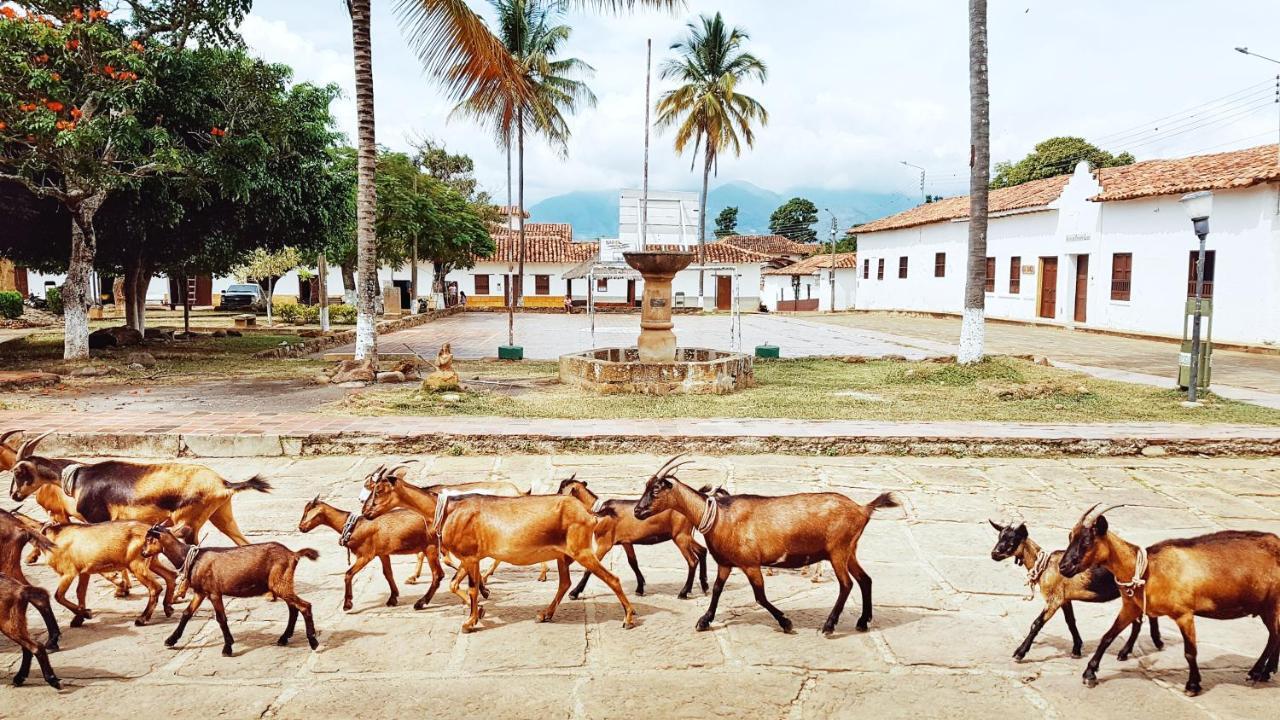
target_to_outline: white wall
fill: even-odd
[[[819,300],[818,311],[829,312],[831,308],[831,286],[829,270],[821,270],[816,275],[801,276],[801,284],[798,295],[801,300],[815,298]],[[790,301],[796,298],[791,276],[783,275],[763,275],[764,285],[762,301],[769,312],[777,312],[779,300]],[[849,310],[855,306],[855,300],[858,287],[857,273],[852,269],[844,268],[836,270],[835,282],[836,296],[835,302],[837,311]]]

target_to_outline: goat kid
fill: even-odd
[[[1102,637],[1082,676],[1087,687],[1097,686],[1097,671],[1106,648],[1125,627],[1144,616],[1167,616],[1173,618],[1182,633],[1189,674],[1184,691],[1191,696],[1201,693],[1201,677],[1197,661],[1195,616],[1226,620],[1259,615],[1268,632],[1268,642],[1247,676],[1249,683],[1268,681],[1276,671],[1280,652],[1280,535],[1253,531],[1224,531],[1191,538],[1167,540],[1145,548],[1128,543],[1110,531],[1105,514],[1117,505],[1095,513],[1097,505],[1087,511],[1071,530],[1069,544],[1060,561],[1060,572],[1069,579],[1094,567],[1104,567],[1114,575],[1122,597],[1122,607],[1113,624]]]
[[[59,584],[53,599],[73,612],[72,627],[78,627],[94,615],[86,606],[87,587],[91,574],[128,569],[147,590],[148,600],[142,612],[135,620],[135,625],[144,626],[151,618],[160,595],[161,582],[156,579],[156,574],[164,581],[163,610],[167,618],[172,615],[175,573],[159,563],[153,563],[142,553],[149,525],[136,521],[125,520],[88,524],[46,525],[42,533],[54,544],[49,553],[48,565],[59,575]],[[67,589],[77,580],[77,603],[73,604],[66,598]]]
[[[727,578],[736,566],[747,576],[757,602],[770,613],[784,632],[791,632],[792,622],[766,598],[761,567],[796,568],[825,560],[830,562],[839,585],[838,598],[821,631],[828,636],[833,633],[855,579],[861,589],[863,609],[857,623],[858,630],[865,631],[872,616],[871,579],[856,559],[857,543],[875,509],[899,506],[892,493],[883,493],[865,506],[837,493],[811,493],[772,497],[752,495],[704,495],[675,478],[678,456],[668,461],[647,481],[643,495],[633,510],[636,518],[642,520],[671,509],[683,515],[700,531],[718,567],[709,608],[695,626],[700,631],[710,628]]]
[[[298,613],[302,614],[310,648],[315,651],[318,645],[310,604],[295,593],[294,578],[297,564],[300,558],[316,561],[320,553],[308,547],[295,552],[276,542],[257,543],[226,548],[204,548],[190,543],[196,537],[190,528],[180,526],[175,530],[157,523],[146,531],[143,555],[148,558],[163,554],[175,567],[179,567],[182,590],[191,589],[193,597],[172,634],[165,641],[166,646],[173,647],[181,637],[189,621],[206,597],[210,599],[224,639],[222,655],[232,657],[234,639],[230,632],[223,602],[223,597],[251,597],[271,594],[288,605],[289,611],[287,626],[276,644],[286,646],[294,633]]]
[[[441,549],[456,555],[461,566],[451,583],[450,591],[461,596],[460,585],[464,573],[469,581],[468,601],[471,613],[461,628],[465,632],[473,631],[484,613],[478,598],[483,582],[479,564],[484,557],[515,565],[530,565],[555,560],[559,575],[558,591],[551,603],[537,615],[540,622],[551,621],[560,601],[570,587],[569,563],[575,560],[602,579],[615,593],[625,611],[624,628],[634,627],[634,611],[617,578],[597,561],[595,532],[597,518],[575,498],[561,495],[527,495],[516,497],[500,497],[470,494],[460,496],[440,495],[400,480],[394,473],[382,473],[366,481],[363,513],[366,518],[373,519],[398,507],[405,507],[416,511],[432,524],[431,531],[439,535]],[[613,541],[607,537],[602,544],[609,546]]]
[[[23,548],[29,541],[35,547],[45,551],[53,549],[53,544],[37,530],[33,530],[21,519],[9,511],[0,510],[0,574],[14,581],[33,588],[33,592],[27,594],[26,601],[36,608],[45,624],[48,634],[44,647],[49,651],[57,651],[59,644],[60,630],[53,614],[48,593],[42,588],[31,584],[22,571],[21,556]]]
[[[693,526],[683,515],[669,511],[658,514],[645,520],[636,519],[633,508],[639,500],[617,499],[601,500],[588,486],[586,481],[577,481],[576,475],[560,483],[558,493],[575,497],[597,516],[596,533],[598,548],[598,558],[602,559],[614,545],[622,545],[637,582],[636,595],[645,595],[645,580],[635,554],[634,545],[652,545],[671,541],[676,545],[688,567],[686,582],[678,595],[678,599],[688,599],[694,581],[695,569],[699,572],[701,588],[705,594],[708,588],[706,576],[706,549],[693,539]],[[580,581],[569,594],[570,599],[578,599],[592,574],[584,570]],[[601,540],[612,536],[612,544],[605,546]]]
[[[999,535],[991,553],[992,560],[999,562],[1012,557],[1017,565],[1027,568],[1027,586],[1038,589],[1045,602],[1045,606],[1032,623],[1029,633],[1013,654],[1014,659],[1021,661],[1029,651],[1037,634],[1060,608],[1072,637],[1071,657],[1080,658],[1083,642],[1076,625],[1072,601],[1094,603],[1109,602],[1121,596],[1112,574],[1103,567],[1096,567],[1073,578],[1065,578],[1057,568],[1064,551],[1058,550],[1047,554],[1031,539],[1024,523],[1002,526],[991,519],[989,522]],[[1141,621],[1136,621],[1129,639],[1117,657],[1122,661],[1128,659],[1141,632]],[[1163,648],[1157,618],[1150,618],[1151,637],[1158,650]]]
[[[115,461],[82,464],[66,459],[53,459],[35,455],[33,450],[49,433],[45,433],[23,443],[16,453],[10,494],[16,502],[41,493],[44,487],[59,489],[74,501],[74,506],[65,509],[71,517],[92,523],[114,520],[136,520],[152,524],[167,519],[198,531],[208,521],[237,544],[247,544],[248,540],[239,529],[232,512],[231,498],[239,492],[250,490],[266,493],[272,489],[268,482],[256,476],[242,482],[227,481],[211,469],[202,466],[176,463],[149,464]],[[58,510],[45,507],[52,513]]]
[[[0,573],[0,633],[12,640],[20,647],[22,655],[21,663],[12,680],[14,686],[22,686],[28,677],[32,658],[36,659],[46,683],[56,689],[61,689],[61,683],[50,664],[47,654],[47,647],[34,640],[28,631],[26,613],[28,604],[34,605],[43,600],[47,608],[48,594],[42,589]]]
[[[391,555],[417,555],[417,570],[415,575],[420,574],[424,558],[429,557],[434,585],[438,585],[443,575],[435,540],[427,531],[426,523],[420,515],[408,510],[398,510],[371,521],[366,520],[357,512],[348,513],[320,500],[318,495],[305,506],[298,530],[305,534],[323,524],[339,534],[339,544],[347,548],[349,558],[354,552],[355,560],[344,574],[344,589],[343,610],[352,610],[352,583],[355,576],[376,557],[381,561],[383,574],[391,591],[386,606],[397,606],[399,594],[390,559]]]

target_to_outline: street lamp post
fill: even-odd
[[[830,248],[830,274],[829,278],[830,286],[830,305],[829,312],[835,313],[836,309],[836,292],[835,283],[836,255],[837,217],[828,209],[823,210],[831,215]]]
[[[1199,241],[1195,278],[1195,287],[1192,329],[1191,356],[1189,362],[1188,403],[1196,403],[1199,379],[1200,337],[1206,240],[1209,230],[1209,220],[1213,203],[1213,193],[1209,191],[1199,191],[1182,196],[1180,202],[1193,224],[1194,231]]]

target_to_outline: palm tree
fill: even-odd
[[[375,135],[373,85],[370,30],[370,0],[345,0],[352,22],[357,114],[357,276],[356,300],[357,314],[355,359],[371,363],[376,373],[378,359],[377,354],[376,309],[379,292],[377,274],[377,247],[375,231],[376,209],[376,193],[375,178],[377,154]]]
[[[767,68],[761,60],[741,49],[750,36],[740,28],[727,29],[719,12],[713,17],[701,16],[699,24],[688,23],[688,37],[670,46],[680,57],[667,60],[661,68],[660,78],[680,80],[680,86],[663,94],[656,105],[658,129],[676,127],[675,150],[681,154],[692,140],[696,165],[698,148],[702,149],[703,158],[698,261],[700,266],[705,264],[706,212],[709,176],[717,167],[721,150],[729,150],[740,156],[743,144],[750,148],[754,143],[753,121],[767,125],[768,113],[758,101],[737,91],[737,86],[744,79],[754,77],[763,83],[767,77]],[[699,270],[699,300],[704,296],[704,277]]]
[[[988,194],[990,170],[990,126],[988,81],[987,22],[987,0],[969,0],[971,129],[970,221],[968,232],[968,260],[962,326],[957,362],[967,364],[981,361],[984,354],[984,323],[988,213]]]
[[[570,26],[553,23],[563,14],[563,3],[544,0],[489,0],[498,15],[498,36],[523,73],[523,85],[514,92],[504,88],[495,88],[499,93],[483,88],[465,99],[455,108],[455,112],[472,117],[493,127],[497,140],[510,156],[513,134],[515,139],[517,163],[517,218],[519,237],[519,267],[511,304],[522,305],[525,251],[524,184],[524,143],[526,131],[544,135],[562,155],[567,155],[570,130],[564,115],[574,113],[581,102],[594,106],[596,99],[584,82],[574,77],[592,72],[591,66],[578,59],[553,59],[571,35]]]

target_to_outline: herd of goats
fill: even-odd
[[[746,575],[758,603],[789,633],[793,623],[766,598],[762,568],[800,568],[827,561],[839,586],[837,599],[821,630],[833,633],[855,580],[862,596],[857,629],[865,632],[872,618],[872,580],[856,558],[857,544],[874,511],[899,505],[893,493],[883,493],[863,506],[839,493],[803,493],[771,497],[692,487],[678,480],[679,457],[667,461],[648,479],[639,500],[602,499],[576,477],[561,481],[557,494],[533,495],[503,481],[420,487],[405,480],[411,465],[381,466],[364,478],[360,510],[347,512],[315,498],[305,504],[298,529],[304,533],[323,525],[335,530],[353,562],[345,574],[344,610],[352,607],[352,578],[369,563],[379,559],[395,606],[399,595],[389,556],[417,554],[413,583],[427,562],[432,580],[414,609],[428,605],[445,575],[442,559],[456,569],[448,588],[470,608],[462,631],[473,631],[485,614],[479,596],[489,597],[487,582],[499,563],[523,566],[555,562],[560,577],[555,597],[536,619],[550,622],[571,584],[569,568],[574,561],[586,570],[570,596],[575,599],[593,574],[609,586],[622,606],[625,627],[633,627],[634,610],[619,580],[600,561],[613,546],[622,545],[642,595],[645,583],[632,546],[674,542],[689,570],[679,598],[688,598],[698,571],[703,592],[707,592],[706,555],[718,564],[709,605],[695,627],[709,629],[727,578],[736,567]],[[85,462],[36,454],[42,435],[12,446],[12,431],[0,434],[0,469],[12,472],[11,497],[18,502],[34,496],[49,521],[0,509],[0,631],[19,645],[23,656],[13,684],[24,683],[34,656],[48,685],[61,687],[46,652],[58,649],[61,634],[46,590],[27,582],[22,569],[24,547],[32,564],[42,554],[60,579],[53,599],[72,613],[71,628],[93,617],[85,602],[90,575],[103,574],[126,596],[132,579],[145,587],[149,598],[135,624],[146,625],[159,601],[166,616],[172,615],[174,599],[193,594],[166,646],[174,646],[204,599],[209,598],[224,639],[222,654],[231,656],[233,643],[222,599],[268,595],[288,605],[288,622],[277,644],[287,645],[301,613],[311,649],[319,646],[309,603],[295,592],[294,575],[299,559],[317,559],[315,549],[291,550],[278,542],[250,543],[236,525],[230,501],[240,491],[269,492],[272,486],[258,477],[232,483],[208,468],[187,463]],[[1155,646],[1163,648],[1156,617],[1170,616],[1181,631],[1189,674],[1185,691],[1194,695],[1201,690],[1194,617],[1225,619],[1260,616],[1269,634],[1265,648],[1247,675],[1250,683],[1270,680],[1280,657],[1280,536],[1265,532],[1227,531],[1139,547],[1117,536],[1096,504],[1072,527],[1067,549],[1047,553],[1030,538],[1025,524],[992,524],[998,534],[993,560],[1012,558],[1027,570],[1027,584],[1038,589],[1046,603],[1013,657],[1022,660],[1042,626],[1061,609],[1073,639],[1072,656],[1080,657],[1082,645],[1071,603],[1122,600],[1118,616],[1102,637],[1082,676],[1092,688],[1102,656],[1121,631],[1133,629],[1118,658],[1127,659],[1147,617]],[[208,522],[236,543],[231,547],[201,547],[195,539]],[[26,607],[36,607],[48,631],[46,642],[37,642],[27,630]],[[480,571],[483,559],[494,561],[487,573]],[[76,602],[66,596],[75,581]]]

